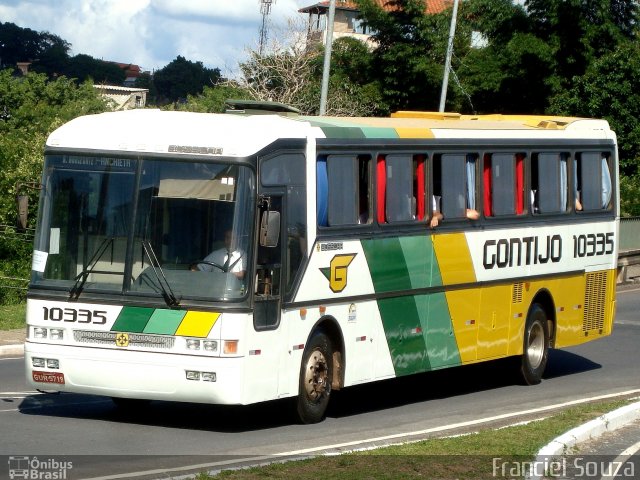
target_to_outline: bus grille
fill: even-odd
[[[583,320],[583,332],[587,332],[596,330],[600,332],[603,330],[605,317],[605,303],[607,287],[607,272],[587,273]]]
[[[524,283],[521,282],[513,284],[512,299],[512,303],[522,303],[523,299],[523,284]]]
[[[173,348],[175,341],[175,337],[144,334],[132,333],[128,333],[128,346],[161,349],[169,349]],[[122,332],[106,332],[86,331],[76,330],[74,333],[74,340],[79,343],[99,345],[109,345],[116,346],[116,338]]]

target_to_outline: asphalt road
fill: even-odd
[[[11,456],[25,456],[73,462],[66,478],[131,478],[131,472],[152,472],[139,478],[167,478],[159,473],[171,467],[195,466],[199,469],[215,469],[224,466],[273,459],[273,455],[307,455],[323,451],[340,451],[370,444],[378,445],[411,439],[473,430],[482,425],[503,425],[527,418],[540,417],[568,402],[578,402],[590,398],[640,390],[640,288],[619,291],[616,321],[613,335],[605,339],[560,351],[552,351],[544,381],[536,387],[518,386],[506,362],[493,362],[354,387],[334,393],[327,419],[320,424],[306,426],[294,424],[289,418],[289,402],[281,401],[246,407],[230,407],[154,402],[138,412],[121,412],[107,398],[69,394],[45,394],[29,392],[24,379],[23,359],[0,359],[0,455]],[[9,472],[0,456],[0,479]],[[192,469],[174,471],[177,476]]]

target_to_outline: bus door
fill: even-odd
[[[281,303],[282,251],[282,232],[283,224],[281,216],[282,210],[282,196],[264,193],[261,197],[259,213],[259,224],[255,289],[254,316],[254,323],[256,330],[264,330],[277,328],[280,321]]]

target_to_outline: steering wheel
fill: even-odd
[[[211,266],[216,268],[223,272],[225,272],[226,271],[224,267],[217,264],[216,263],[204,260],[202,260],[192,264],[195,268],[198,265],[202,264]]]

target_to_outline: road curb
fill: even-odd
[[[529,480],[538,480],[544,478],[537,473],[544,473],[545,470],[544,465],[550,465],[564,455],[570,454],[575,446],[582,442],[596,438],[607,432],[615,430],[639,419],[640,419],[640,402],[636,402],[605,414],[593,420],[575,428],[559,436],[543,447],[538,451],[534,463],[537,466],[534,468],[535,474],[525,476]]]
[[[8,345],[0,346],[0,357],[23,356],[24,354],[24,344],[17,344],[15,345]]]

